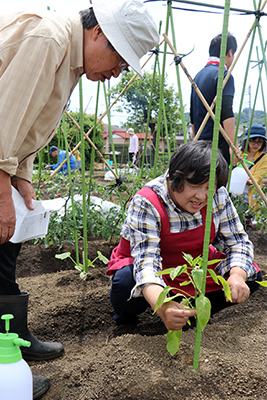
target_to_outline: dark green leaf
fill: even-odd
[[[214,270],[210,269],[207,270],[216,284],[219,284],[218,280],[218,276],[215,272]]]
[[[173,281],[177,276],[178,276],[183,273],[187,271],[187,266],[185,265],[181,266],[178,266],[170,271],[170,276]]]
[[[175,355],[179,348],[179,344],[182,336],[182,330],[174,331],[169,330],[167,333],[167,349],[171,355]]]
[[[203,331],[209,320],[211,311],[211,304],[209,299],[202,294],[196,299],[197,319],[198,319],[201,330],[202,331]]]
[[[195,269],[193,270],[192,271],[192,276],[195,284],[199,292],[203,291],[202,290],[203,278],[204,274],[203,270]]]
[[[155,313],[160,306],[161,306],[164,301],[165,298],[168,294],[171,289],[171,287],[170,286],[166,286],[163,290],[158,297],[155,307],[154,312]]]
[[[223,290],[228,300],[232,302],[231,292],[230,287],[226,280],[222,277],[219,275],[218,274],[218,279],[222,285],[223,286]]]

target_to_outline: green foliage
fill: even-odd
[[[183,273],[187,274],[188,280],[179,285],[182,287],[192,283],[195,289],[195,296],[189,296],[184,290],[168,286],[166,286],[160,294],[157,300],[154,312],[164,303],[172,301],[178,297],[182,298],[181,304],[188,308],[197,310],[197,318],[202,332],[209,321],[211,310],[211,304],[209,299],[205,296],[205,292],[203,292],[203,288],[204,272],[202,268],[203,258],[200,256],[194,259],[190,254],[183,253],[183,257],[190,266],[190,269],[187,264],[164,270],[158,273],[158,275],[169,275],[173,280]],[[182,330],[177,331],[168,331],[167,336],[167,349],[172,356],[178,351],[180,342],[182,335]],[[217,274],[211,269],[207,269],[207,276],[211,276],[215,283],[219,285],[221,283],[226,296],[230,302],[231,300],[231,293],[229,285],[225,279]],[[172,290],[178,290],[178,294],[173,296],[167,297]],[[212,265],[221,261],[222,260],[214,260],[208,261],[208,265]],[[194,300],[195,306],[193,306],[191,300]],[[190,324],[189,319],[188,322]]]
[[[156,73],[154,87],[152,93],[151,113],[148,115],[153,74],[145,71],[143,79],[137,78],[130,84],[118,102],[119,106],[115,111],[127,113],[128,117],[125,127],[131,126],[137,131],[143,130],[147,123],[149,117],[150,122],[149,125],[152,133],[152,135],[158,122],[159,105],[160,95],[160,77]],[[166,111],[166,117],[169,136],[172,131],[175,136],[181,128],[179,102],[179,97],[173,86],[167,86],[167,79],[165,79],[163,93],[164,91],[164,103]],[[132,71],[121,75],[120,82],[110,90],[111,97],[114,98],[123,90],[135,73]],[[165,133],[164,119],[162,115],[162,137],[166,136]]]
[[[100,211],[98,206],[91,204],[88,216],[88,230],[93,237],[102,237],[106,240],[110,240],[112,238],[119,238],[120,234],[122,219],[122,215],[121,211],[114,207],[109,210],[110,211],[102,212]]]
[[[257,199],[256,204],[254,208],[252,208],[251,212],[253,215],[256,221],[256,227],[262,232],[267,232],[267,206],[265,203],[257,193]],[[262,191],[264,194],[266,198],[267,196],[267,185],[263,187],[262,186]],[[256,195],[256,188],[252,189],[255,193]]]
[[[80,277],[84,280],[86,280],[88,278],[89,274],[85,268],[84,264],[78,263],[71,257],[70,252],[66,252],[64,253],[55,255],[55,258],[59,259],[64,260],[67,258],[70,258],[74,264],[76,269],[80,272]],[[95,266],[94,264],[97,259],[99,259],[105,264],[109,263],[108,262],[108,259],[99,251],[97,251],[98,256],[92,261],[88,260],[88,263],[87,268],[90,267],[94,268]]]
[[[240,120],[240,124],[246,127],[246,130],[249,126],[250,122],[250,118],[251,110],[248,108],[244,108],[241,113]],[[255,110],[253,117],[252,123],[254,124],[257,123],[263,125],[265,125],[265,115],[263,110]],[[235,114],[236,118],[238,114],[236,112]]]
[[[66,116],[65,121],[67,134],[67,138],[70,150],[80,142],[80,132],[76,126],[70,118]],[[96,126],[96,133],[94,142],[93,140],[93,130],[88,137],[93,141],[95,145],[102,154],[103,152],[103,127],[101,123]],[[65,150],[63,135],[61,127],[59,127],[55,135],[49,144],[49,147],[53,145],[58,146]],[[86,169],[90,170],[90,163],[92,151],[92,148],[88,141],[85,138],[85,165]],[[84,116],[84,132],[86,133],[93,127],[95,118],[94,115],[89,115],[85,113]],[[51,164],[55,163],[54,159],[50,157],[48,153],[48,149],[44,149],[45,154],[41,160],[46,164]],[[70,112],[70,114],[76,122],[80,125],[80,112]],[[100,159],[97,153],[95,155],[95,161],[99,162]],[[37,155],[35,162],[38,162],[39,155]]]
[[[179,348],[180,341],[182,336],[182,330],[176,331],[169,330],[167,333],[167,349],[171,355],[175,355]]]
[[[246,223],[246,217],[250,216],[250,217],[256,221],[256,228],[262,232],[267,232],[267,207],[265,203],[261,198],[253,186],[252,190],[257,199],[254,207],[250,207],[247,203],[246,204],[242,195],[241,196],[231,197],[233,203],[236,209],[241,222],[245,227]],[[263,193],[267,198],[267,187],[266,185],[261,188]]]

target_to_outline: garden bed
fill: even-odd
[[[45,362],[29,362],[33,373],[47,377],[51,383],[49,391],[43,396],[43,400],[82,400],[105,399],[120,400],[124,399],[141,400],[163,399],[180,400],[225,399],[238,400],[267,399],[266,372],[267,365],[266,354],[266,337],[267,313],[266,309],[267,289],[260,288],[246,303],[234,306],[217,314],[207,326],[202,335],[199,371],[192,368],[195,336],[194,329],[184,332],[178,353],[172,357],[166,350],[166,330],[160,319],[149,310],[143,316],[135,334],[123,336],[112,340],[109,344],[105,343],[107,335],[113,327],[113,311],[109,301],[109,279],[105,274],[106,268],[100,261],[92,271],[88,281],[81,280],[70,259],[63,261],[54,258],[58,251],[53,248],[45,249],[43,245],[35,246],[27,242],[22,248],[18,261],[18,282],[22,291],[30,291],[29,316],[30,330],[41,340],[59,341],[65,346],[65,355],[58,359]],[[267,235],[260,234],[254,229],[248,232],[255,247],[255,260],[265,273],[267,272]],[[108,258],[114,245],[102,240],[89,241],[89,259],[93,259],[99,250]],[[62,248],[60,252],[72,250],[74,256],[74,247]]]

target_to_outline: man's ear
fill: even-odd
[[[232,49],[229,49],[229,50],[226,55],[226,56],[231,57],[232,57],[233,53]]]
[[[97,40],[98,37],[104,34],[103,33],[103,32],[99,24],[97,25],[93,28],[93,40]]]

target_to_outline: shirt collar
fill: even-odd
[[[71,54],[70,59],[71,65],[71,69],[77,69],[81,68],[81,74],[85,73],[84,72],[83,65],[83,27],[80,18],[80,16],[77,16],[77,17],[71,20],[72,27],[71,48]]]
[[[209,64],[218,65],[219,67],[220,62],[220,58],[213,56],[212,56],[208,58],[208,61],[206,65],[211,65]],[[227,67],[226,64],[225,64],[224,68],[226,71]]]

